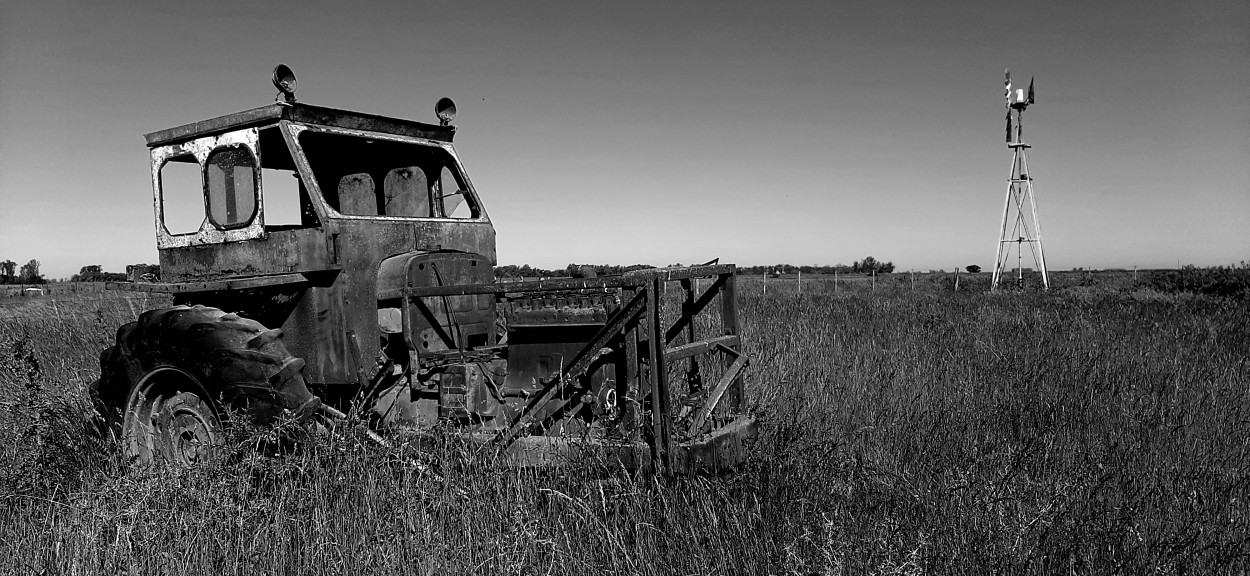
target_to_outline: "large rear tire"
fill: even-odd
[[[162,462],[187,465],[209,458],[223,439],[222,424],[229,418],[227,407],[243,412],[260,425],[270,422],[286,409],[303,418],[311,415],[321,402],[308,391],[302,373],[303,361],[292,356],[281,342],[282,331],[267,328],[255,321],[206,306],[177,306],[144,312],[137,321],[119,328],[116,343],[101,354],[101,377],[90,389],[97,407],[120,439],[124,455],[143,464]]]

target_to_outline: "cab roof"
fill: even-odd
[[[422,138],[446,142],[451,142],[455,131],[455,126],[441,126],[400,119],[316,106],[295,102],[280,102],[265,106],[146,134],[145,138],[150,148],[218,134],[243,128],[272,123],[279,120],[288,120],[306,124],[360,130]]]

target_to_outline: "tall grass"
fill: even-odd
[[[723,477],[665,479],[636,476],[592,459],[579,466],[547,472],[497,469],[488,456],[448,435],[434,447],[376,447],[347,432],[306,440],[280,456],[257,447],[264,431],[234,429],[230,451],[218,462],[182,471],[129,469],[92,432],[82,387],[96,372],[96,355],[130,313],[125,303],[96,313],[0,322],[0,393],[7,411],[0,518],[0,573],[379,573],[656,574],[1247,573],[1250,561],[1250,309],[1233,300],[1079,288],[1050,294],[917,290],[781,293],[770,287],[768,297],[740,290],[740,315],[750,366],[747,395],[763,429],[752,460],[740,471]]]

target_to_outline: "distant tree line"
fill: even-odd
[[[579,264],[571,263],[562,269],[552,269],[536,268],[526,264],[520,266],[514,265],[497,266],[494,270],[496,278],[516,279],[523,278],[572,277],[576,278],[617,275],[636,270],[654,268],[653,266],[639,264],[629,265],[589,264]]]
[[[556,277],[588,277],[616,275],[635,270],[654,268],[653,266],[638,264],[631,265],[583,264],[571,263],[563,269],[548,269],[532,267],[528,264],[499,266],[495,267],[495,276],[502,279]],[[800,266],[785,264],[748,266],[738,268],[739,273],[746,275],[785,274],[801,274],[868,273],[886,274],[894,272],[896,266],[891,262],[880,262],[870,255],[860,261],[856,261],[851,265],[840,264],[834,265],[808,265]],[[680,262],[671,266],[682,266]]]
[[[151,280],[159,277],[159,265],[141,264],[127,265],[127,273],[109,272],[103,271],[102,265],[89,265],[81,267],[79,273],[72,276],[68,281],[75,282],[100,282],[134,280]],[[0,261],[0,284],[44,284],[49,281],[41,275],[39,261],[33,259],[19,268],[16,262],[9,260]]]
[[[832,265],[809,265],[799,266],[787,264],[763,265],[759,266],[739,267],[739,273],[753,275],[778,274],[808,274],[861,273],[868,274],[872,273],[885,274],[894,272],[896,266],[891,262],[880,262],[870,255],[861,260],[856,261],[851,265],[840,264]]]
[[[88,265],[81,268],[79,273],[72,276],[70,281],[75,282],[95,282],[118,281],[126,281],[127,275],[123,273],[103,272],[101,265]]]
[[[6,259],[0,263],[0,284],[42,284],[47,282],[40,273],[40,262],[34,259],[19,268],[16,262]]]

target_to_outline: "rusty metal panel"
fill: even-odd
[[[282,119],[327,126],[376,131],[430,139],[451,143],[455,131],[455,127],[427,124],[406,120],[316,106],[300,103],[276,103],[270,105],[154,132],[144,135],[149,148],[272,122]]]
[[[193,156],[200,166],[201,173],[209,155],[213,150],[223,147],[237,146],[246,148],[257,159],[259,136],[256,127],[217,135],[204,137],[178,144],[156,147],[151,150],[151,179],[154,202],[154,219],[158,250],[237,241],[260,238],[264,236],[263,216],[264,212],[262,188],[258,185],[254,191],[256,207],[253,218],[244,228],[221,229],[214,225],[206,215],[197,231],[185,234],[171,234],[165,225],[164,204],[164,191],[161,185],[160,170],[172,158],[183,156]],[[259,163],[256,170],[259,175]]]
[[[266,106],[196,122],[172,128],[146,134],[145,138],[149,147],[161,146],[223,132],[276,121],[283,115],[283,104],[272,104]]]
[[[738,336],[740,332],[736,308],[736,270],[731,270],[725,275],[720,291],[722,311],[722,319],[723,333],[727,336]],[[734,412],[742,412],[745,407],[744,382],[742,376],[738,375],[734,380],[729,390],[729,407]],[[726,353],[724,360],[726,371],[731,369],[736,360]],[[740,353],[741,351],[739,345],[729,346]]]
[[[656,460],[661,463],[664,470],[672,471],[675,463],[671,437],[672,417],[669,404],[669,395],[666,365],[662,351],[663,344],[661,338],[662,321],[659,303],[659,296],[662,280],[656,276],[646,289],[647,307],[646,321],[648,338],[649,377],[653,432],[653,445]]]
[[[644,287],[656,282],[665,282],[692,278],[713,276],[733,273],[735,265],[725,265],[654,269],[629,272],[623,275],[581,279],[552,279],[535,281],[440,287],[429,287],[410,289],[409,293],[416,296],[458,295],[469,294],[515,294],[545,291],[598,290],[626,287]]]
[[[285,117],[290,120],[298,122],[345,129],[366,131],[448,142],[452,141],[456,127],[434,125],[401,119],[295,103],[289,107],[289,112]]]
[[[460,349],[487,345],[495,328],[496,313],[494,297],[488,295],[434,297],[425,299],[418,298],[403,306],[409,316],[405,320],[405,333],[410,349],[420,353],[450,349]],[[412,286],[469,283],[478,283],[493,279],[493,269],[483,256],[468,253],[416,251],[385,259],[379,267],[377,293],[395,292],[386,288]]]
[[[329,259],[323,229],[310,228],[270,232],[266,237],[244,242],[228,242],[223,244],[199,245],[159,250],[159,257],[163,279],[172,282],[191,282],[264,275],[316,272],[336,269]]]
[[[198,293],[202,292],[244,290],[282,285],[309,284],[308,278],[302,274],[282,274],[276,275],[201,282],[163,283],[139,282],[107,282],[105,289],[155,293]]]
[[[306,360],[305,377],[308,382],[320,385],[347,384],[354,382],[356,376],[351,372],[350,347],[344,327],[345,323],[339,287],[315,288],[309,290],[294,311],[282,326],[288,348],[293,354]]]

